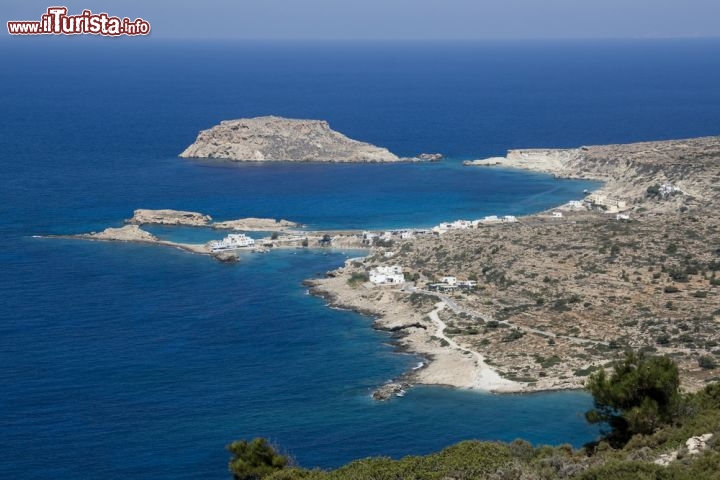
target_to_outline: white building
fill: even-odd
[[[375,233],[365,231],[364,233],[363,231],[363,241],[371,244],[375,238],[376,238],[380,237]]]
[[[567,203],[570,208],[576,209],[580,209],[584,208],[584,206],[583,201],[577,200],[573,200]]]
[[[563,217],[563,213],[559,211],[555,211],[551,213],[554,218],[561,218]]]
[[[380,266],[370,271],[369,276],[370,283],[381,285],[386,284],[403,284],[405,280],[402,267],[395,265],[393,266]]]
[[[630,216],[626,214],[620,214],[620,213],[616,215],[616,220],[620,221],[623,220],[630,220]]]
[[[210,241],[210,247],[213,252],[228,250],[232,250],[249,247],[255,245],[255,240],[243,234],[230,234],[220,241]]]
[[[452,286],[456,285],[457,281],[457,278],[453,276],[446,276],[441,278],[441,283],[443,283]]]
[[[400,234],[400,238],[404,240],[410,239],[414,238],[414,235],[412,231],[402,231]]]
[[[511,215],[507,215],[502,217],[502,222],[507,223],[513,223],[518,222],[518,220],[516,216]]]
[[[458,281],[457,284],[460,288],[467,289],[473,289],[477,287],[477,281],[472,280],[468,280],[466,281]]]
[[[472,222],[465,220],[456,220],[450,224],[451,229],[468,229],[472,227]]]

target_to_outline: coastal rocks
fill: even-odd
[[[405,157],[401,158],[401,161],[408,162],[437,162],[441,161],[444,157],[444,155],[439,153],[434,153],[430,154],[426,153],[422,153],[418,155],[413,157]]]
[[[212,216],[196,212],[167,209],[154,210],[148,209],[136,209],[131,219],[126,220],[127,224],[140,225],[147,224],[185,226],[210,226],[216,229],[226,229],[244,231],[278,231],[302,226],[297,223],[282,219],[258,218],[253,217],[217,222],[212,222]]]
[[[222,251],[220,252],[216,252],[210,253],[214,258],[223,263],[239,263],[239,256],[236,252],[228,251]]]
[[[138,225],[147,224],[172,225],[201,226],[207,225],[213,220],[210,216],[195,212],[171,210],[171,209],[152,210],[148,209],[136,209],[132,218],[127,220],[126,223]]]
[[[212,227],[216,229],[228,229],[244,231],[273,231],[284,230],[290,228],[296,228],[301,226],[302,224],[282,219],[255,218],[252,217],[248,218],[213,223]]]
[[[108,228],[100,232],[95,232],[88,234],[79,235],[78,237],[89,239],[113,241],[136,242],[156,242],[159,240],[155,236],[143,230],[138,225],[127,225],[119,228]]]
[[[211,158],[251,162],[274,161],[324,162],[397,162],[402,160],[386,149],[351,139],[342,134],[331,129],[326,121],[291,119],[272,116],[254,118],[223,121],[210,129],[201,131],[195,142],[179,155],[185,158]]]
[[[720,176],[720,137],[705,137],[691,139],[612,145],[589,146],[571,149],[528,149],[507,151],[507,156],[464,162],[467,166],[497,166],[549,173],[562,178],[578,178],[599,180],[606,183],[596,194],[623,201],[629,207],[641,205],[647,209],[658,212],[684,211],[691,207],[716,207],[719,199],[716,179]],[[658,199],[658,195],[648,195],[651,191],[664,185],[672,187],[678,195]]]
[[[394,396],[401,397],[405,395],[406,391],[411,385],[407,383],[400,383],[392,382],[384,385],[380,387],[372,393],[372,398],[379,401],[384,401],[388,400]]]

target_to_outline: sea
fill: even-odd
[[[371,329],[372,318],[332,308],[307,292],[302,280],[321,276],[364,251],[305,249],[242,256],[238,264],[229,265],[171,248],[43,237],[88,232],[121,225],[138,208],[167,208],[200,211],[221,220],[252,216],[290,219],[317,229],[376,229],[429,226],[454,219],[537,212],[576,198],[598,184],[512,170],[462,167],[462,160],[502,155],[509,148],[564,147],[720,134],[720,40],[529,41],[337,43],[161,40],[153,38],[98,39],[81,37],[14,38],[0,40],[0,448],[0,478],[53,479],[105,478],[228,479],[226,445],[234,440],[265,436],[302,466],[331,468],[368,455],[398,457],[434,452],[462,439],[511,440],[522,437],[536,444],[568,443],[577,447],[598,437],[598,430],[583,419],[592,399],[584,392],[496,395],[439,387],[414,387],[403,397],[380,403],[369,398],[373,388],[417,366],[423,359],[395,351],[388,334]],[[237,164],[177,158],[199,132],[225,119],[269,115],[327,120],[334,129],[405,156],[439,152],[447,157],[440,163],[384,165],[308,164]],[[161,238],[205,242],[219,233],[201,229],[153,227]]]

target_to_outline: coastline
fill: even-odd
[[[387,289],[375,289],[365,285],[349,286],[342,268],[333,272],[334,276],[306,281],[310,294],[323,298],[329,307],[347,309],[373,319],[372,328],[391,334],[394,346],[400,352],[418,355],[423,359],[422,365],[402,374],[390,382],[406,387],[415,384],[444,386],[499,393],[518,393],[533,391],[518,383],[502,378],[485,361],[481,353],[457,344],[442,333],[446,327],[436,314],[446,306],[440,300],[424,309],[413,308],[406,300],[413,292]]]
[[[409,306],[403,296],[412,295],[404,288],[372,286],[368,283],[351,287],[347,285],[354,276],[385,262],[382,254],[392,254],[391,262],[406,266],[429,282],[433,278],[414,266],[426,264],[443,242],[410,239],[398,249],[377,247],[365,258],[332,272],[331,278],[311,281],[314,293],[326,299],[330,305],[351,309],[374,318],[373,328],[394,333],[397,347],[403,351],[421,355],[427,360],[421,369],[405,373],[392,382],[393,388],[382,390],[383,400],[415,383],[508,393],[582,389],[587,374],[599,369],[608,368],[622,347],[661,349],[680,358],[684,388],[697,391],[710,376],[692,364],[700,353],[684,346],[656,347],[653,337],[648,340],[645,326],[634,330],[615,323],[606,324],[608,330],[594,328],[590,322],[598,319],[593,312],[584,313],[568,302],[560,288],[553,295],[558,296],[552,308],[543,307],[538,292],[531,299],[543,313],[538,318],[522,314],[528,308],[518,298],[501,294],[496,285],[486,285],[494,291],[486,303],[519,304],[511,307],[492,306],[499,313],[518,309],[520,316],[498,321],[489,314],[472,314],[475,324],[485,324],[484,333],[492,339],[487,347],[477,343],[476,335],[441,336],[446,325],[438,316],[453,299],[430,305]],[[482,226],[477,230],[446,233],[447,243],[464,257],[467,253],[466,245],[478,242],[478,236],[495,238],[491,231],[502,232],[506,240],[500,245],[514,244],[537,234],[546,235],[554,228],[576,235],[587,230],[617,231],[616,221],[632,219],[633,224],[651,230],[685,222],[683,213],[689,211],[705,212],[714,201],[712,179],[717,168],[706,160],[707,151],[720,148],[718,136],[697,139],[552,150],[511,150],[506,158],[469,162],[464,165],[498,166],[552,174],[557,177],[603,181],[596,190],[587,192],[581,210],[567,204],[521,218],[519,224]],[[653,294],[658,288],[641,287],[638,283],[639,304],[654,311],[665,302]],[[490,323],[510,328],[521,338],[519,348],[487,328]],[[580,328],[554,325],[555,307],[561,316],[576,317]],[[592,282],[612,299],[616,287],[600,277]],[[650,186],[662,184],[671,187],[671,195],[649,197]],[[706,279],[695,282],[696,298],[705,298]],[[590,247],[604,251],[602,236],[590,236]],[[581,262],[567,272],[578,278],[587,276]],[[713,338],[714,327],[705,320],[701,329],[705,338]],[[550,272],[558,269],[558,262],[536,257]],[[660,283],[649,265],[650,278],[642,281],[650,286]],[[425,247],[426,254],[404,255],[403,250],[416,251],[419,244]],[[449,268],[439,263],[434,269],[435,279]],[[583,304],[588,308],[608,302],[599,299]],[[461,306],[453,312],[461,317],[471,310]],[[602,322],[615,322],[613,315],[602,314]],[[547,288],[531,280],[528,285],[542,290]],[[632,258],[627,258],[628,267],[639,267]],[[653,247],[644,252],[653,262]],[[617,257],[613,255],[602,261],[616,263]],[[574,302],[583,295],[573,294],[569,302]],[[475,308],[488,309],[474,300]],[[549,212],[561,212],[560,217],[550,216]],[[488,354],[494,359],[490,366],[486,360]],[[671,284],[665,291],[678,291]],[[694,152],[699,160],[686,157]],[[712,302],[703,309],[712,311]],[[514,364],[521,366],[512,374]],[[648,235],[638,231],[636,237]],[[508,265],[515,261],[511,255]]]
[[[627,237],[622,245],[635,245],[653,238],[653,232],[675,225],[673,232],[681,232],[691,217],[685,211],[707,214],[714,201],[712,179],[718,167],[706,160],[706,150],[720,147],[720,140],[713,138],[557,150],[514,150],[504,159],[464,162],[468,165],[496,166],[550,173],[558,177],[600,180],[605,182],[584,198],[580,208],[568,204],[524,217],[517,223],[493,222],[455,231],[451,229],[404,238],[393,231],[392,240],[368,244],[362,232],[289,231],[294,222],[259,219],[242,219],[225,223],[250,227],[259,224],[276,226],[278,234],[258,240],[257,247],[241,250],[261,252],[276,248],[327,248],[324,238],[332,234],[332,247],[369,249],[368,255],[347,262],[321,279],[306,280],[312,294],[324,298],[330,307],[348,309],[373,318],[373,328],[391,333],[396,349],[424,357],[423,365],[378,388],[374,395],[379,400],[401,395],[413,384],[438,385],[502,393],[581,389],[589,372],[608,367],[623,347],[661,349],[680,356],[686,388],[697,389],[710,375],[691,366],[701,352],[682,344],[657,347],[649,335],[664,334],[667,325],[622,324],[622,314],[612,301],[630,290],[639,309],[661,315],[675,303],[662,298],[663,287],[654,271],[658,244],[644,246],[645,259],[617,254],[623,250],[608,240],[619,234]],[[220,261],[237,262],[237,252],[217,254],[206,244],[184,244],[159,239],[141,229],[137,218],[129,226],[63,238],[131,242],[162,245],[214,256]],[[477,278],[479,290],[449,295],[420,289],[417,285],[429,285],[448,274]],[[367,272],[382,265],[397,264],[413,279],[401,287],[373,285],[367,281]],[[164,212],[160,223],[193,226],[210,226],[210,216],[192,212],[139,210],[142,214]],[[716,332],[712,324],[712,302],[720,298],[713,294],[703,308],[710,311],[697,329],[708,346]],[[690,284],[686,296],[705,299],[714,279],[703,276]],[[679,291],[672,273],[683,260],[665,257],[660,271],[670,273],[664,291]],[[670,195],[649,196],[650,188],[663,182],[672,187]],[[714,265],[700,241],[689,246],[708,265]],[[697,153],[699,160],[677,163],[678,150],[685,156],[689,150]],[[698,310],[697,302],[682,298],[690,313]],[[585,251],[580,260],[570,260],[577,249]],[[625,305],[625,316],[638,315]],[[685,242],[681,236],[668,241]],[[637,276],[631,282],[627,270]],[[480,245],[472,251],[467,245]],[[657,161],[658,151],[665,156]]]

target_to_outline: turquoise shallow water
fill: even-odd
[[[592,184],[504,170],[462,168],[460,159],[496,155],[511,147],[564,146],[710,134],[720,115],[718,42],[588,43],[581,47],[562,44],[391,45],[339,46],[211,43],[119,42],[14,42],[0,44],[6,68],[0,70],[0,158],[3,176],[0,191],[0,266],[0,478],[227,478],[224,445],[236,438],[266,435],[291,453],[302,465],[332,467],[361,456],[421,454],[466,438],[505,439],[524,437],[534,442],[583,444],[597,434],[579,416],[591,403],[587,395],[573,392],[503,397],[439,388],[415,388],[402,400],[379,404],[368,398],[373,387],[417,364],[418,358],[393,352],[388,336],[370,329],[371,320],[350,312],[327,309],[322,300],[307,295],[301,281],[336,267],[354,252],[296,251],[244,256],[238,265],[225,265],[172,248],[31,238],[36,234],[85,232],[119,225],[137,208],[173,208],[206,212],[221,220],[248,216],[288,218],[319,228],[378,228],[431,225],[448,219],[533,212],[577,197]],[[435,150],[449,154],[449,161],[429,165],[231,165],[183,160],[175,157],[199,131],[222,119],[262,114],[323,118],[348,135],[388,147],[402,156]],[[216,232],[160,229],[165,236],[203,240]]]

